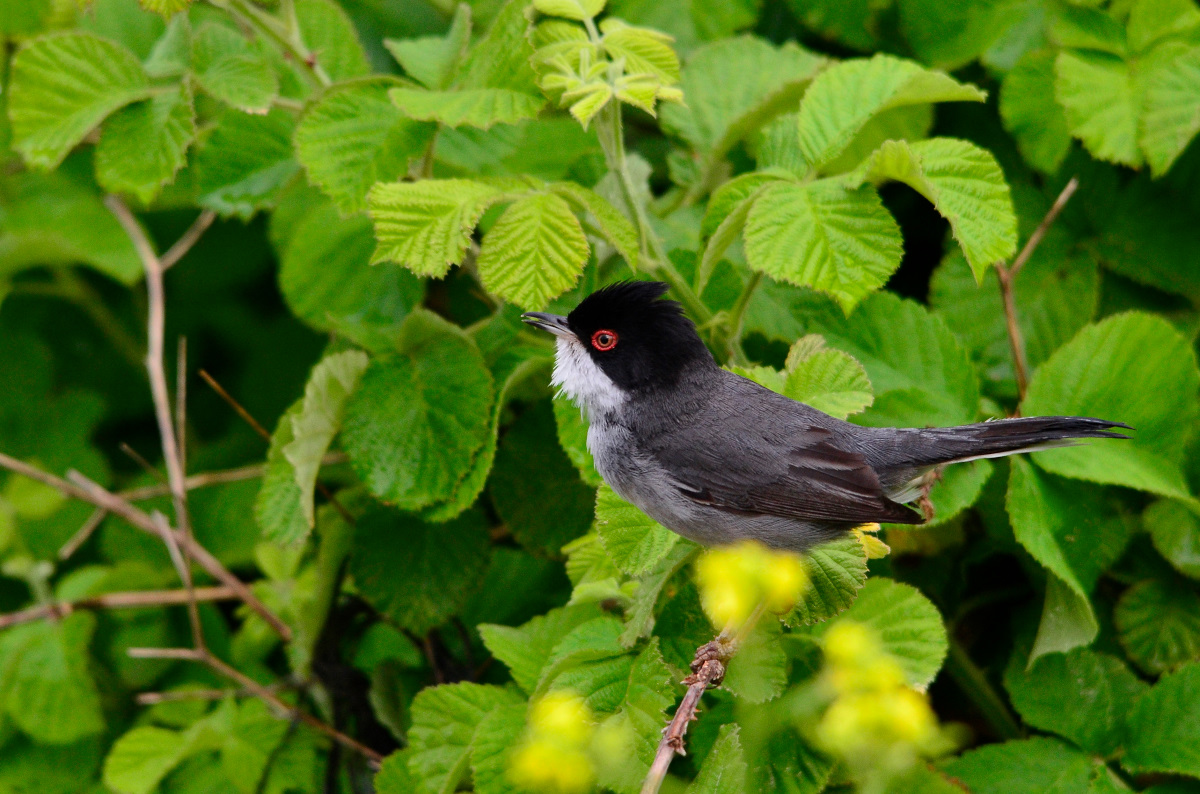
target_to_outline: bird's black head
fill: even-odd
[[[565,318],[537,313],[525,314],[526,320],[580,346],[592,363],[618,387],[626,392],[635,392],[674,384],[684,369],[698,363],[711,365],[713,360],[691,321],[684,316],[679,302],[662,298],[669,286],[660,282],[624,281],[601,289],[588,296]],[[572,392],[571,373],[564,371],[560,376],[567,391]],[[560,359],[569,352],[560,346]]]

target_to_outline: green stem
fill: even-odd
[[[975,706],[1000,737],[1005,740],[1022,738],[1024,733],[1020,725],[1003,700],[988,680],[985,673],[971,659],[958,640],[951,636],[949,640],[949,649],[945,669],[961,690]]]
[[[727,326],[727,345],[731,360],[735,363],[743,366],[749,363],[741,344],[741,340],[744,317],[754,292],[760,284],[763,278],[762,274],[758,272],[752,272],[750,280],[745,287],[730,311]]]
[[[245,0],[209,0],[213,5],[225,10],[248,26],[274,41],[302,67],[303,72],[315,88],[320,89],[330,85],[332,81],[301,40],[293,9],[291,15],[291,25],[263,11]],[[283,10],[288,11],[290,4],[285,2]]]

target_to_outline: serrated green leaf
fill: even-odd
[[[1136,702],[1149,688],[1119,658],[1084,648],[1077,648],[1067,653],[1053,653],[1042,656],[1027,668],[1025,659],[1015,653],[1005,672],[1004,682],[1015,707],[1027,723],[1039,729],[1054,732],[1070,740],[1086,751],[1109,757],[1121,747],[1125,739],[1125,723]]]
[[[1200,595],[1183,580],[1164,581],[1150,580],[1139,583],[1125,592],[1117,604],[1114,615],[1120,641],[1130,659],[1143,670],[1152,674],[1160,674],[1192,660],[1200,659]]]
[[[940,669],[948,648],[946,630],[937,608],[916,588],[887,578],[872,577],[858,593],[858,597],[841,618],[858,622],[870,627],[880,638],[883,649],[899,662],[910,685],[921,688],[928,687]],[[820,633],[831,624],[826,623],[816,630]]]
[[[1070,150],[1071,138],[1066,116],[1054,97],[1055,77],[1055,53],[1051,50],[1038,50],[1026,54],[1004,77],[1001,88],[999,109],[1005,128],[1014,138],[1026,162],[1041,172],[1049,174],[1056,172]]]
[[[514,787],[508,779],[511,751],[522,738],[526,723],[527,703],[521,702],[496,708],[480,722],[475,734],[471,756],[474,790],[480,794],[520,794],[520,790]]]
[[[561,607],[536,617],[519,627],[513,627],[485,624],[479,625],[479,631],[485,645],[491,653],[508,667],[513,678],[528,695],[535,691],[543,669],[550,660],[555,647],[576,627],[600,616],[601,612],[597,604]]]
[[[265,115],[254,115],[231,110],[219,118],[219,122],[197,151],[195,162],[196,178],[200,195],[200,204],[224,216],[233,215],[247,219],[259,210],[273,206],[281,190],[300,169],[293,156],[292,137],[296,121],[288,112],[277,109]]]
[[[362,517],[356,526],[355,544],[349,567],[359,591],[373,606],[400,626],[422,636],[457,613],[480,584],[486,571],[491,550],[484,520],[479,514],[468,512],[445,524],[428,524],[410,515],[379,508]]]
[[[375,223],[376,236],[379,242],[371,263],[396,262],[423,276],[442,278],[452,265],[461,261],[470,241],[470,234],[488,206],[501,199],[502,193],[492,185],[466,180],[424,180],[410,183],[377,183],[368,194],[369,212]]]
[[[1183,774],[1200,778],[1200,714],[1194,706],[1200,699],[1200,664],[1192,663],[1162,678],[1139,702],[1130,717],[1131,733],[1128,749],[1121,764],[1132,771],[1155,771]]]
[[[818,168],[836,157],[870,118],[883,110],[908,105],[955,101],[984,101],[986,93],[972,86],[959,83],[943,73],[927,70],[913,62],[878,53],[873,58],[846,61],[825,70],[813,82],[800,106],[799,125],[801,150],[812,167]]]
[[[861,178],[876,180],[894,179],[905,183],[926,197],[947,220],[978,281],[990,265],[1009,258],[1016,252],[1016,217],[1006,181],[998,163],[989,152],[967,141],[944,138],[935,138],[910,144],[904,141],[888,141],[866,160],[859,174],[851,177],[851,184],[858,183]]]
[[[739,208],[761,187],[784,178],[784,174],[776,170],[758,171],[740,175],[726,182],[713,192],[707,205],[701,225],[701,237],[706,239],[713,237],[721,226],[725,225],[727,219]]]
[[[104,124],[95,152],[96,179],[108,192],[131,193],[143,204],[151,202],[164,184],[170,182],[186,161],[186,152],[196,135],[195,114],[191,93],[185,85],[178,90],[161,93],[147,100],[129,105],[113,114]]]
[[[1061,47],[1083,50],[1094,50],[1123,57],[1127,52],[1126,31],[1116,16],[1094,6],[1096,4],[1080,3],[1057,7],[1050,23],[1048,37],[1053,43]]]
[[[153,47],[149,55],[144,62],[145,71],[154,79],[180,77],[190,68],[192,28],[188,14],[176,14],[168,23],[166,29]]]
[[[626,611],[626,625],[619,639],[623,646],[630,647],[641,637],[649,634],[654,625],[654,611],[661,593],[666,585],[693,557],[700,547],[684,538],[679,540],[651,572],[641,577],[637,582],[637,588],[633,593],[630,604]]]
[[[292,420],[302,409],[302,400],[298,400],[282,416],[272,436],[266,462],[266,468],[254,506],[255,519],[265,539],[289,543],[306,537],[310,528],[303,510],[302,492],[296,482],[296,471],[284,455],[283,450],[294,441]]]
[[[1078,52],[1062,51],[1055,60],[1055,96],[1064,110],[1068,126],[1073,136],[1080,139],[1095,158],[1136,167],[1142,163],[1142,156],[1137,146],[1137,99],[1129,66],[1118,57],[1098,52]]]
[[[562,197],[549,193],[536,193],[520,199],[508,207],[484,237],[477,264],[483,285],[490,292],[525,309],[541,310],[552,300],[575,285],[591,252],[578,220]]]
[[[332,81],[337,82],[368,75],[371,71],[366,55],[359,41],[353,22],[340,5],[330,0],[295,0],[295,15],[301,37],[308,49],[313,55],[316,63]]]
[[[605,8],[605,0],[534,0],[533,7],[542,14],[580,21],[597,16]]]
[[[487,130],[496,124],[513,124],[522,120],[535,118],[545,103],[544,98],[509,89],[491,88],[465,89],[450,91],[435,91],[405,88],[394,88],[389,93],[389,98],[405,117],[418,120],[439,122],[451,127],[468,126]]]
[[[637,230],[629,220],[606,199],[594,191],[572,182],[558,182],[551,185],[550,189],[570,202],[580,211],[590,214],[606,239],[626,261],[630,268],[636,271],[639,257],[639,239]]]
[[[495,88],[508,89],[536,96],[540,95],[535,75],[530,62],[533,55],[533,48],[526,36],[528,25],[525,10],[528,4],[525,0],[506,0],[497,12],[484,36],[472,46],[456,74],[451,86],[458,89]]]
[[[1124,422],[1137,429],[1128,441],[1084,443],[1080,447],[1035,453],[1038,465],[1056,474],[1099,482],[1123,485],[1167,496],[1191,498],[1179,467],[1188,434],[1179,429],[1192,427],[1200,409],[1194,397],[1200,385],[1195,355],[1183,337],[1162,318],[1142,313],[1127,313],[1110,317],[1085,329],[1048,359],[1033,375],[1021,413],[1031,416],[1045,415],[1090,416]],[[1124,387],[1130,383],[1140,384],[1136,390]]]
[[[650,75],[660,86],[671,86],[677,84],[681,77],[678,57],[670,45],[671,37],[656,30],[629,25],[614,17],[607,17],[600,25],[603,47],[613,61],[624,60],[624,75]]]
[[[747,260],[752,268],[778,279],[800,286],[807,286],[830,294],[847,312],[867,295],[882,286],[900,263],[902,249],[899,228],[871,187],[849,190],[835,180],[821,180],[805,184],[782,182],[764,187],[749,213],[744,231]]]
[[[388,98],[388,91],[398,83],[389,78],[375,78],[332,87],[304,113],[295,131],[296,156],[308,173],[310,181],[328,194],[345,214],[365,209],[367,192],[374,183],[400,179],[405,175],[410,161],[421,155],[431,142],[436,125],[407,120]]]
[[[969,787],[976,794],[1041,794],[1048,791],[1057,794],[1088,794],[1094,764],[1087,755],[1057,740],[1043,737],[1037,737],[988,745],[970,751],[944,765],[945,773]]]
[[[9,82],[8,115],[12,124],[12,145],[30,165],[48,170],[57,167],[70,150],[109,115],[125,105],[149,95],[149,81],[138,59],[120,44],[90,34],[71,32],[49,34],[30,41],[20,48],[12,60]]]
[[[746,790],[747,765],[739,736],[739,726],[735,724],[727,724],[720,728],[717,740],[706,758],[697,777],[688,787],[687,794],[743,794]]]
[[[1158,60],[1144,79],[1139,127],[1140,131],[1139,143],[1154,176],[1160,176],[1168,171],[1200,129],[1200,47],[1185,48],[1181,44],[1175,56]]]
[[[433,794],[452,794],[468,770],[480,723],[489,715],[501,709],[522,704],[518,695],[498,687],[464,682],[427,688],[418,693],[412,704],[413,725],[409,732],[410,744],[408,763],[410,771]]]
[[[871,383],[862,365],[846,352],[823,347],[825,342],[818,336],[804,337],[793,345],[786,362],[786,377],[782,393],[787,396],[841,419],[864,410],[870,406],[874,399]]]
[[[780,623],[768,616],[756,625],[729,662],[722,686],[746,703],[762,703],[780,696],[787,683],[787,658],[780,641]]]
[[[1139,52],[1147,49],[1165,37],[1194,30],[1200,25],[1200,11],[1189,0],[1140,0],[1131,6],[1126,27],[1128,43],[1133,52]]]
[[[322,459],[340,428],[347,400],[354,391],[370,360],[362,351],[350,350],[328,356],[315,366],[306,385],[300,411],[290,417],[293,430],[293,439],[282,448],[282,454],[293,467],[295,480],[300,492],[302,511],[310,528],[315,526],[315,507],[313,499],[317,476]]]
[[[263,54],[245,38],[234,30],[216,23],[209,23],[199,27],[192,40],[191,62],[196,83],[209,95],[238,109],[248,112],[262,113],[269,110],[279,90],[278,78]]]
[[[1143,514],[1143,523],[1159,553],[1179,572],[1193,579],[1200,579],[1200,518],[1183,503],[1169,500],[1161,500],[1151,505]]]
[[[689,142],[711,162],[720,160],[740,141],[778,114],[791,110],[818,71],[827,63],[826,59],[789,42],[778,48],[761,39],[749,36],[714,42],[695,51],[688,60],[681,79],[687,105],[665,105],[662,110],[664,126]]]
[[[851,606],[867,580],[867,561],[862,546],[856,538],[849,536],[816,546],[804,555],[804,565],[810,584],[793,610],[784,619],[790,626],[813,625],[826,621],[842,613]]]
[[[419,779],[409,770],[409,759],[412,754],[412,749],[410,745],[386,757],[372,782],[377,794],[424,794],[428,791]]]
[[[604,485],[596,493],[596,528],[605,549],[615,565],[626,574],[636,576],[648,573],[667,556],[681,537],[662,526],[617,495],[609,486]]]
[[[449,29],[444,36],[427,36],[410,39],[384,39],[384,45],[409,76],[431,89],[440,89],[445,87],[452,76],[454,67],[462,57],[470,38],[471,26],[471,6],[461,2],[456,8]]]
[[[778,176],[764,174],[762,180],[754,179],[757,174],[739,176],[721,188],[729,187],[729,192],[724,194],[719,190],[713,197],[701,226],[702,236],[711,212],[713,221],[720,216],[719,223],[712,230],[705,245],[697,271],[696,286],[702,294],[719,262],[728,249],[743,232],[749,213],[768,186],[778,180]],[[748,191],[742,196],[743,189]]]
[[[425,311],[414,311],[404,323],[400,348],[397,354],[373,358],[346,410],[341,439],[354,467],[371,492],[402,509],[417,509],[449,500],[487,439],[494,396],[492,378],[476,345],[462,330]]]

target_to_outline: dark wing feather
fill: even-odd
[[[880,522],[913,524],[922,523],[920,514],[888,498],[874,469],[862,455],[836,442],[840,435],[821,425],[839,421],[743,380],[724,400],[707,405],[689,417],[686,427],[672,434],[650,450],[683,495],[702,504],[738,513],[776,516],[801,520],[857,523]],[[749,386],[757,393],[744,394]]]

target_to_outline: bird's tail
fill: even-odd
[[[923,443],[919,445],[921,459],[912,461],[917,465],[939,465],[1074,445],[1078,439],[1099,438],[1128,439],[1127,435],[1112,431],[1112,428],[1134,429],[1123,423],[1083,417],[1031,417],[997,420],[955,427],[920,430]]]

